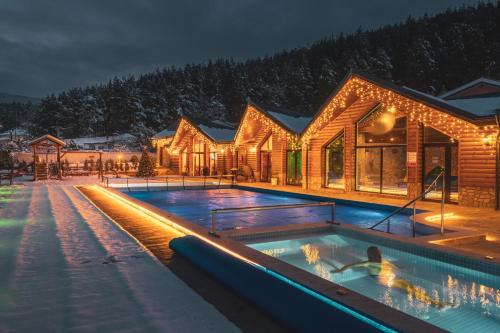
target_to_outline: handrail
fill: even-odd
[[[404,209],[413,204],[413,210],[412,233],[413,237],[415,237],[415,224],[416,206],[416,202],[421,199],[425,197],[433,188],[437,190],[437,182],[441,176],[443,181],[442,187],[441,206],[441,235],[445,234],[444,233],[444,199],[445,179],[444,175],[445,171],[443,169],[438,175],[422,194],[419,195],[394,211],[380,221],[376,223],[367,229],[373,229],[383,223],[388,221],[387,233],[390,233],[390,218],[402,211]]]
[[[211,209],[211,227],[209,233],[210,235],[217,236],[216,229],[217,219],[217,215],[220,214],[235,212],[263,211],[267,210],[284,209],[288,209],[308,207],[327,206],[331,206],[331,220],[327,220],[327,223],[335,224],[335,202],[317,202],[313,203],[298,204],[282,205],[271,205],[261,206],[243,207],[231,208]]]
[[[235,178],[233,174],[221,174],[219,175],[207,175],[195,176],[173,175],[169,175],[158,177],[126,177],[122,178],[103,176],[102,178],[102,182],[106,187],[110,187],[110,180],[117,179],[124,181],[126,187],[128,191],[131,191],[129,181],[138,180],[145,180],[147,190],[149,191],[152,184],[160,182],[164,179],[165,181],[164,185],[166,186],[167,191],[170,189],[171,185],[168,181],[175,180],[180,180],[182,183],[182,188],[185,189],[189,186],[186,183],[186,179],[191,180],[203,179],[203,183],[202,187],[206,188],[210,185],[215,185],[219,190],[222,184],[222,179],[225,178],[230,180],[232,185],[234,185],[234,178]],[[207,179],[213,179],[215,184],[207,184]]]

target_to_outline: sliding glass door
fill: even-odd
[[[407,155],[406,146],[407,120],[405,115],[398,114],[397,110],[391,107],[388,108],[380,106],[360,121],[357,126],[356,169],[356,190],[361,191],[400,195],[407,195],[407,170],[406,161]]]

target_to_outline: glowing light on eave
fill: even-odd
[[[488,148],[493,145],[489,142],[494,142],[493,137],[497,135],[498,129],[495,125],[480,126],[445,113],[432,108],[387,89],[379,87],[371,83],[356,77],[354,77],[347,82],[341,89],[331,100],[321,113],[306,130],[302,137],[302,142],[306,143],[336,117],[338,113],[347,106],[347,101],[349,97],[355,97],[361,101],[376,101],[381,102],[382,107],[399,110],[408,116],[410,121],[417,121],[429,126],[433,126],[454,139],[459,140],[465,136],[471,136],[476,138],[482,143],[484,148]]]

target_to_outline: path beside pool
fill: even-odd
[[[68,182],[47,182],[47,183],[19,185],[0,188],[0,332],[64,332],[68,331],[81,332],[240,332],[239,328],[218,311],[215,307],[205,300],[147,250],[90,203]],[[165,236],[172,238],[179,235],[172,232]]]

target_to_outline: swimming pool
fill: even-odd
[[[214,209],[259,206],[310,203],[321,201],[329,201],[333,199],[316,197],[307,196],[291,195],[284,192],[278,193],[270,193],[258,192],[234,188],[225,188],[225,189],[170,191],[139,191],[125,192],[130,196],[186,219],[204,227],[209,228],[211,221],[210,210]],[[221,230],[269,226],[277,226],[325,221],[330,219],[331,213],[330,207],[309,207],[286,210],[276,210],[253,212],[243,212],[219,215],[217,219],[217,228]],[[388,215],[392,211],[376,205],[364,204],[362,206],[349,203],[345,202],[337,202],[335,217],[336,222],[354,225],[365,228],[369,227]],[[391,219],[391,232],[407,236],[411,235],[411,223],[408,215],[398,214]],[[417,235],[425,235],[438,231],[430,228],[417,232]],[[380,231],[385,229],[385,224],[378,227]]]
[[[332,272],[350,264],[367,261],[367,248],[377,243],[362,240],[338,234],[311,236],[293,239],[261,242],[250,244],[248,246],[280,260],[368,297],[379,302],[439,327],[454,332],[500,332],[500,279],[496,276],[401,251],[393,248],[377,245],[382,254],[383,261],[380,271],[370,271],[365,267],[355,267],[339,273]],[[435,305],[429,304],[434,301]]]

